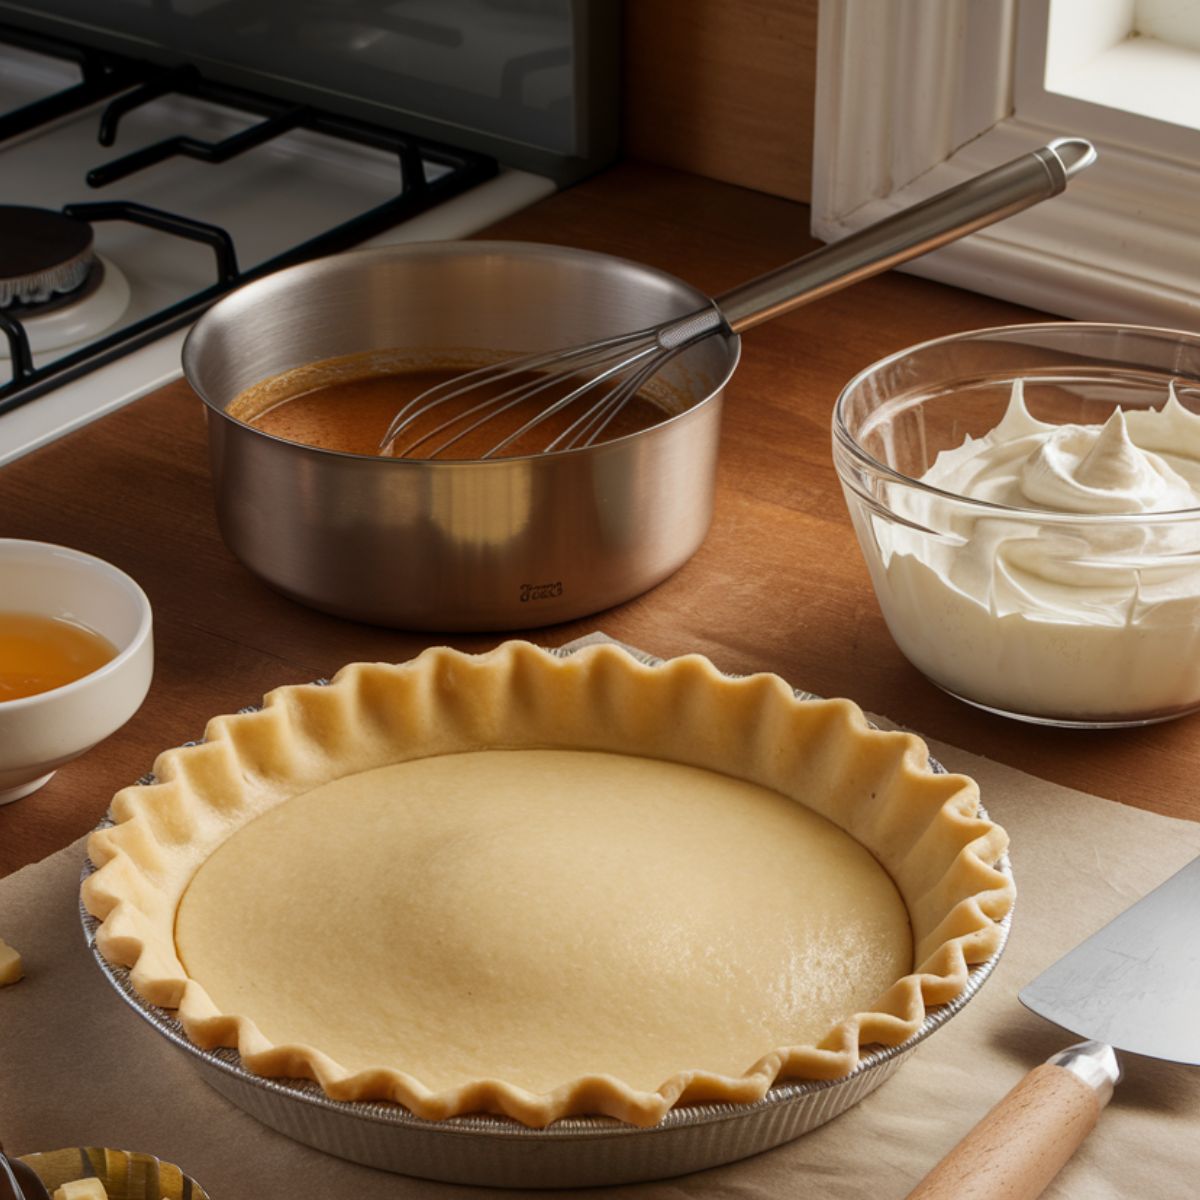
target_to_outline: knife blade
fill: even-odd
[[[1076,1034],[1130,1053],[1200,1066],[1200,1027],[1195,1018],[1200,1005],[1200,856],[1050,966],[1019,993],[1019,999],[1028,1009]]]
[[[1200,1035],[1194,1025],[1200,994],[1200,856],[1050,966],[1019,993],[1019,1000],[1034,1012],[1089,1040],[1059,1052],[1027,1075],[975,1126],[909,1194],[908,1200],[980,1200],[1002,1196],[1009,1200],[1031,1200],[1040,1195],[1095,1125],[1121,1074],[1113,1049],[1200,1066]]]

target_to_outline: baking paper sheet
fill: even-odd
[[[1171,819],[1066,789],[931,741],[931,750],[948,768],[974,775],[992,815],[1009,829],[1019,899],[1009,947],[995,974],[967,1009],[925,1043],[893,1079],[855,1108],[812,1134],[752,1159],[675,1180],[590,1191],[583,1194],[658,1200],[670,1197],[862,1200],[898,1199],[1026,1070],[1075,1039],[1022,1009],[1016,991],[1039,971],[1200,852],[1200,824]],[[291,1200],[297,1196],[446,1199],[488,1196],[489,1190],[399,1177],[324,1156],[259,1125],[201,1082],[185,1056],[157,1036],[111,989],[93,962],[78,924],[77,887],[83,851],[81,842],[0,882],[0,934],[25,954],[26,980],[0,992],[0,1139],[15,1154],[69,1145],[100,1144],[150,1152],[181,1165],[219,1199]],[[1045,1195],[1076,1200],[1195,1197],[1200,1171],[1200,1070],[1129,1057],[1126,1076],[1097,1130]]]

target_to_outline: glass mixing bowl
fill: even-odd
[[[1118,406],[1127,414],[1162,408],[1172,392],[1179,403],[1167,419],[1139,417],[1137,441],[1179,469],[1194,489],[1200,485],[1200,337],[1186,332],[1111,324],[1047,323],[985,329],[942,338],[898,352],[864,369],[846,385],[835,405],[832,452],[848,507],[886,623],[901,651],[932,682],[962,700],[1002,715],[1045,724],[1086,727],[1140,725],[1200,710],[1200,493],[1191,507],[1136,513],[1068,512],[976,499],[921,481],[940,455],[994,429],[1003,419],[1018,380],[1031,416],[1054,425],[1102,425]]]

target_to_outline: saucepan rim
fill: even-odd
[[[606,452],[687,422],[721,398],[741,359],[741,338],[732,332],[713,335],[725,345],[728,363],[720,377],[706,386],[705,394],[680,411],[644,428],[587,446],[494,458],[407,458],[360,454],[292,441],[267,432],[230,414],[225,405],[207,394],[198,377],[201,342],[209,327],[232,311],[253,302],[260,292],[273,290],[294,276],[310,277],[314,270],[369,269],[369,264],[429,256],[456,256],[474,253],[512,255],[516,257],[549,257],[601,261],[635,271],[695,294],[698,309],[713,299],[685,280],[653,266],[621,256],[576,247],[526,241],[456,239],[436,242],[416,242],[355,248],[287,267],[245,284],[220,299],[202,315],[187,333],[181,352],[184,377],[211,413],[255,435],[305,456],[350,460],[378,465],[377,469],[418,468],[472,470],[506,468],[515,464],[544,462]]]

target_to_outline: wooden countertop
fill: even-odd
[[[1200,776],[1200,725],[1195,717],[1130,731],[1084,732],[1039,728],[995,718],[953,700],[925,681],[897,650],[882,620],[844,505],[830,457],[830,413],[841,385],[863,365],[914,342],[968,328],[1039,319],[1037,312],[892,272],[755,330],[745,340],[743,361],[728,392],[714,525],[704,546],[679,573],[640,599],[576,623],[530,632],[532,639],[555,645],[597,628],[664,656],[698,650],[731,672],[770,670],[822,695],[844,695],[921,732],[1060,783],[1170,815],[1200,819],[1193,781]],[[67,544],[111,560],[142,583],[155,610],[155,681],[141,712],[113,737],[66,767],[41,791],[0,810],[0,875],[41,858],[93,827],[115,790],[146,772],[158,751],[199,735],[209,717],[249,703],[274,686],[330,675],[348,660],[403,660],[436,641],[475,651],[496,643],[497,636],[441,637],[381,630],[313,612],[272,592],[237,563],[220,540],[213,515],[201,404],[180,381],[0,470],[3,534]],[[804,206],[662,169],[627,163],[498,224],[490,235],[584,246],[646,261],[715,294],[812,247]]]

